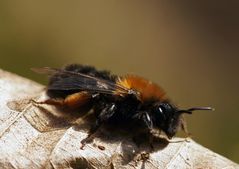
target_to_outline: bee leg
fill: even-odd
[[[86,143],[92,141],[92,138],[93,140],[95,134],[100,127],[102,123],[106,122],[115,112],[116,108],[116,105],[113,103],[106,105],[106,107],[105,108],[101,110],[99,114],[98,113],[95,113],[99,115],[98,116],[97,119],[95,123],[91,128],[87,137],[81,141],[82,144],[81,149],[83,149]]]
[[[151,133],[150,131],[149,136],[149,144],[152,151],[154,150],[154,144],[153,146],[154,138],[154,137]]]
[[[152,133],[153,127],[152,119],[151,118],[149,114],[147,113],[149,112],[145,112],[142,117],[142,120],[145,125],[146,125],[148,132],[148,139],[150,147],[153,152],[154,148],[153,143],[154,141],[154,137]]]
[[[58,106],[62,106],[64,103],[64,99],[59,99],[61,98],[57,99],[49,98],[51,99],[48,99],[44,101],[36,101],[32,99],[31,100],[32,103],[37,105],[44,104]]]
[[[182,115],[181,123],[181,127],[184,132],[185,133],[187,138],[189,137],[190,138],[191,137],[191,133],[189,132],[188,131],[186,121],[185,121],[183,116]]]
[[[153,126],[152,119],[149,114],[149,113],[145,111],[140,111],[142,112],[139,112],[133,116],[133,120],[134,118],[135,120],[141,122],[139,123],[143,123],[144,126],[150,131],[152,130]]]
[[[101,125],[100,121],[97,119],[95,123],[95,124],[92,125],[89,132],[87,137],[81,141],[81,145],[82,143],[81,148],[82,149],[83,149],[87,143],[91,142],[93,140],[94,136],[94,135],[100,127]]]
[[[113,116],[116,111],[116,105],[115,103],[111,103],[107,105],[100,113],[98,117],[101,122],[105,122],[109,120],[107,119],[109,119]]]
[[[45,104],[57,106],[61,106],[74,109],[86,104],[89,100],[90,100],[91,96],[88,92],[83,91],[81,92],[75,93],[67,96],[67,97],[63,99],[64,98],[51,98],[44,101],[43,101],[38,102],[34,100],[30,100],[35,104]]]
[[[140,148],[142,144],[147,143],[147,146],[148,144],[152,152],[154,149],[153,143],[154,141],[154,137],[150,132],[150,131],[145,132],[144,130],[144,132],[137,134],[132,137],[133,142],[135,143],[138,148]]]
[[[142,112],[138,112],[136,115],[135,114],[133,118],[140,122],[142,124],[146,127],[146,131],[147,131],[146,133],[149,140],[148,139],[151,148],[152,150],[154,149],[153,144],[154,138],[152,134],[153,126],[152,119],[149,114],[148,112],[144,111]]]

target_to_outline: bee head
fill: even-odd
[[[181,110],[176,107],[168,102],[163,102],[156,104],[154,109],[155,119],[154,119],[156,127],[157,127],[164,131],[168,138],[171,138],[176,134],[180,127],[182,122],[181,117],[181,115],[185,113],[190,114],[192,114],[192,111],[199,110],[212,110],[212,108],[208,107],[196,107],[184,110]]]

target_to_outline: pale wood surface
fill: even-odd
[[[64,114],[65,113],[48,106],[42,108],[32,104],[29,99],[44,99],[44,86],[38,84],[32,81],[4,71],[0,70],[0,168],[173,168],[216,168],[220,169],[225,168],[239,168],[238,164],[231,161],[220,155],[215,153],[191,140],[168,144],[161,142],[155,143],[155,149],[153,152],[146,146],[137,147],[128,137],[124,137],[119,134],[111,133],[108,131],[104,133],[100,132],[93,142],[85,146],[84,150],[80,149],[81,145],[80,141],[86,137],[87,133],[87,126],[80,127],[79,119],[74,116],[69,117]],[[146,152],[150,152],[148,159],[143,157]]]

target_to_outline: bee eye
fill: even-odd
[[[166,119],[165,112],[165,107],[164,109],[163,105],[160,105],[158,108],[158,112],[163,119]]]
[[[163,110],[160,105],[158,109],[161,114],[163,114]]]

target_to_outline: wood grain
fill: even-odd
[[[153,152],[146,144],[139,147],[127,136],[123,136],[119,133],[112,131],[103,130],[99,131],[95,138],[91,143],[87,144],[83,150],[80,149],[81,145],[80,141],[87,136],[87,132],[89,125],[81,120],[84,115],[79,112],[67,112],[55,108],[51,106],[41,106],[33,104],[30,99],[41,100],[46,99],[43,86],[32,81],[4,71],[0,70],[0,155],[0,168],[123,168],[181,168],[216,168],[220,169],[225,168],[239,168],[239,165],[220,155],[215,153],[191,140],[177,142],[180,138],[173,139],[174,143],[167,143],[163,141],[155,142]]]

